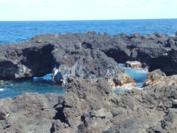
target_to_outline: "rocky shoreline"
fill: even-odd
[[[135,34],[131,35],[121,34],[112,36],[105,34],[98,34],[94,32],[90,32],[88,33],[78,33],[59,35],[61,34],[51,35],[45,35],[37,36],[28,41],[18,44],[6,45],[0,46],[0,69],[3,73],[0,75],[0,79],[15,79],[26,78],[34,76],[39,76],[47,74],[55,67],[61,66],[70,69],[76,69],[76,75],[82,77],[88,77],[92,75],[99,76],[101,77],[106,74],[105,70],[108,71],[116,71],[115,64],[120,63],[124,63],[127,61],[137,60],[147,65],[151,71],[156,69],[160,69],[168,75],[177,74],[177,68],[176,70],[177,60],[177,36],[170,36],[158,33],[154,34],[147,35],[143,35]],[[84,71],[88,71],[87,75]]]
[[[62,75],[62,83],[65,87],[66,95],[62,97],[55,94],[49,94],[45,95],[37,94],[27,94],[19,96],[14,99],[4,99],[0,100],[0,132],[5,133],[24,133],[28,132],[35,133],[71,133],[75,132],[80,133],[166,133],[176,133],[177,131],[177,70],[177,36],[170,36],[158,33],[147,35],[143,35],[135,34],[131,35],[121,34],[112,36],[110,35],[91,32],[87,33],[78,33],[58,35],[45,35],[37,36],[28,41],[16,44],[0,46],[0,80],[18,80],[31,78],[36,76],[40,76],[57,71]],[[143,90],[139,90],[133,89],[122,94],[118,94],[114,93],[112,85],[118,86],[134,82],[132,78],[127,75],[118,65],[118,63],[125,63],[128,61],[138,61],[149,68],[148,80],[143,85]],[[61,80],[54,74],[54,79],[58,84]]]

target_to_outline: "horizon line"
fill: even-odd
[[[54,19],[55,20],[49,19],[50,20],[45,19],[37,20],[38,19],[34,20],[36,19],[32,20],[34,19],[29,20],[31,19],[27,20],[28,19],[24,20],[19,20],[21,19],[17,20],[0,20],[0,22],[23,22],[27,21],[25,22],[35,21],[33,22],[37,21],[35,22],[40,21],[38,22],[43,21],[119,21],[123,20],[121,21],[128,20],[173,20],[177,19],[177,18],[131,18],[129,19],[75,19],[71,20],[73,19],[60,20]]]

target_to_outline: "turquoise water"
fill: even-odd
[[[2,84],[0,87],[0,98],[5,98],[10,97],[12,98],[25,93],[30,92],[35,92],[43,94],[48,93],[57,93],[61,95],[64,95],[65,92],[63,87],[62,87],[55,85],[54,84],[50,79],[51,79],[50,74],[43,77],[36,77],[31,80],[15,82],[13,81],[5,82],[3,86]]]
[[[136,87],[141,90],[143,88],[141,88],[146,80],[147,80],[148,71],[146,70],[140,70],[129,67],[126,67],[125,64],[121,64],[121,63],[117,65],[127,74],[133,79],[134,79],[136,83]],[[121,87],[121,88],[116,89],[113,91],[117,94],[123,94],[130,91],[129,89]]]
[[[137,32],[139,33],[146,34],[157,32],[159,32],[167,34],[174,34],[177,30],[177,19],[155,19],[153,20],[112,20],[92,21],[19,21],[21,22],[17,21],[8,22],[4,21],[0,22],[0,42],[1,44],[15,42],[25,40],[39,34],[53,33],[57,33],[78,32],[83,32],[94,31],[103,33],[104,32],[111,34],[123,33],[127,33],[129,34]]]
[[[138,87],[141,87],[146,79],[147,79],[147,72],[143,71],[130,68],[126,68],[125,71],[127,74],[135,80]]]
[[[52,82],[52,74],[50,73],[43,76],[39,77],[33,77],[33,81],[39,82],[42,81],[48,82]]]
[[[146,70],[142,70],[136,69],[129,67],[125,67],[125,65],[123,64],[119,64],[119,67],[133,79],[136,81],[136,86],[138,87],[142,87],[142,86],[144,82],[147,78],[148,74],[148,71]]]

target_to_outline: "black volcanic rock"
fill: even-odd
[[[34,76],[39,76],[43,75],[52,71],[52,67],[55,63],[53,56],[51,53],[51,52],[54,48],[54,46],[49,44],[43,45],[36,45],[38,46],[33,45],[26,43],[28,44],[21,45],[1,46],[0,49],[0,69],[1,73],[0,78],[3,79],[13,79],[28,78]]]
[[[66,35],[54,35],[38,36],[34,38],[30,41],[19,44],[7,46],[1,46],[0,48],[2,52],[0,56],[2,58],[0,62],[0,67],[3,72],[0,77],[2,79],[14,79],[29,78],[35,76],[41,76],[52,72],[52,69],[59,66],[60,69],[63,76],[67,76],[87,78],[91,79],[94,78],[109,76],[113,76],[116,74],[121,72],[113,58],[108,57],[104,52],[100,51],[102,50],[92,48],[92,44],[82,41],[80,37],[81,36],[90,38],[91,34],[80,34],[68,34]],[[73,72],[68,75],[65,74],[69,71]]]
[[[63,98],[53,94],[51,95],[43,96],[45,95],[33,94],[25,94],[24,96],[20,96],[16,98],[13,100],[9,99],[0,101],[0,115],[2,119],[0,121],[0,132],[3,133],[9,132],[10,133],[16,133],[14,132],[21,133],[29,132],[40,133],[49,133],[52,124],[53,118],[55,115],[57,111],[55,106],[58,105],[62,105],[63,100],[61,99]]]
[[[7,132],[15,132],[22,133],[32,131],[30,132],[45,133],[85,133],[89,132],[104,133],[120,132],[127,133],[147,133],[164,132],[175,133],[177,132],[176,128],[177,122],[176,120],[177,116],[176,110],[177,100],[176,94],[177,94],[177,85],[175,76],[167,77],[161,81],[158,81],[163,84],[157,84],[153,86],[149,86],[143,91],[135,91],[117,95],[113,93],[112,89],[106,80],[100,78],[96,83],[89,80],[81,79],[73,79],[67,84],[66,89],[67,92],[65,97],[58,96],[54,94],[43,95],[37,94],[26,94],[13,99],[5,99],[0,101],[0,132],[4,133]],[[170,79],[171,83],[168,83]]]
[[[168,75],[176,74],[177,72],[176,65],[177,67],[177,58],[176,60],[177,52],[176,46],[177,42],[177,38],[162,34],[157,33],[148,35],[141,35],[137,34],[129,35],[124,34],[116,35],[112,36],[107,34],[101,34],[93,32],[87,33],[74,33],[50,35],[45,35],[37,36],[26,42],[19,44],[4,46],[0,46],[0,69],[2,73],[0,77],[2,79],[9,79],[26,78],[34,76],[39,76],[44,75],[52,71],[55,66],[65,65],[69,67],[73,66],[76,62],[81,65],[81,69],[90,73],[92,73],[99,77],[98,71],[93,69],[100,69],[100,71],[105,70],[110,66],[115,69],[115,63],[124,63],[128,60],[138,60],[142,62],[147,64],[151,70],[160,69]],[[102,64],[111,64],[105,66]],[[98,65],[94,67],[90,65]],[[83,75],[87,75],[85,71]],[[100,76],[104,76],[101,73]]]
[[[61,52],[55,51],[54,56],[57,59],[62,59],[56,62],[61,65],[59,65],[59,70],[65,79],[77,77],[85,79],[91,79],[95,80],[100,77],[114,77],[118,74],[120,74],[122,73],[117,64],[113,59],[107,56],[102,52],[98,50],[86,49],[83,48],[78,50],[72,51],[67,51],[67,54],[63,55],[59,53]]]

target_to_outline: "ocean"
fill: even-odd
[[[159,32],[171,35],[174,35],[177,30],[177,19],[155,19],[151,20],[103,20],[83,21],[1,21],[0,24],[0,43],[1,45],[9,43],[12,43],[29,39],[36,35],[50,33],[64,33],[73,32],[71,33],[79,32],[83,32],[94,31],[102,33],[114,34],[123,33],[131,34],[134,33],[148,34],[156,32]]]

